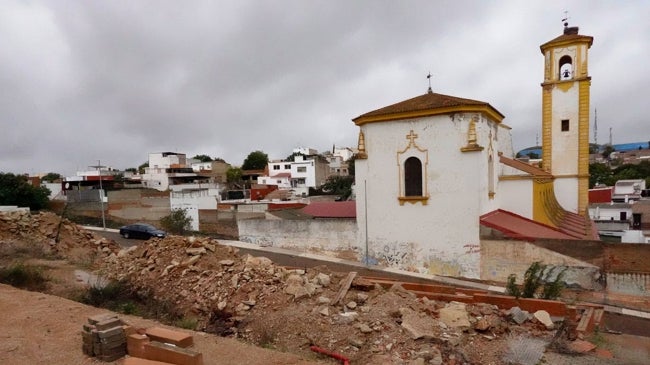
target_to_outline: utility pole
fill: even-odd
[[[102,172],[101,170],[103,166],[101,164],[100,160],[98,160],[98,164],[95,166],[91,166],[89,167],[94,167],[98,169],[99,177],[99,184],[100,190],[99,194],[101,209],[102,222],[102,226],[104,231],[106,230],[105,216],[104,207],[104,192],[102,182]]]

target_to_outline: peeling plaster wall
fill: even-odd
[[[650,297],[650,274],[646,273],[607,273],[607,292],[614,294],[621,294],[639,296]]]
[[[556,267],[556,273],[566,268],[563,281],[570,287],[578,287],[593,290],[603,290],[603,281],[601,269],[597,266],[535,245],[525,241],[507,240],[481,240],[481,247],[480,280],[506,282],[509,274],[515,274],[519,283],[523,280],[524,274],[533,262],[540,261],[544,264]]]

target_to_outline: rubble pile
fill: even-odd
[[[104,263],[103,273],[111,279],[126,280],[138,290],[151,293],[156,300],[169,303],[184,314],[198,319],[200,330],[240,338],[263,346],[306,355],[312,345],[345,355],[354,363],[429,364],[500,364],[512,338],[533,338],[551,340],[553,323],[548,321],[548,314],[502,310],[492,305],[437,301],[417,297],[399,285],[385,289],[358,276],[346,285],[346,274],[331,272],[325,266],[306,270],[278,267],[265,257],[239,256],[236,248],[220,245],[215,239],[171,236],[164,239],[153,239],[110,256]]]
[[[113,241],[99,236],[78,226],[74,223],[51,212],[8,211],[10,212],[0,212],[0,241],[3,246],[22,246],[29,244],[49,255],[57,257],[64,257],[72,261],[86,261],[109,256],[119,251],[119,245]]]

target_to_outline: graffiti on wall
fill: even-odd
[[[240,236],[239,240],[243,242],[245,242],[257,245],[261,247],[272,247],[274,246],[274,242],[270,239],[267,237],[245,236]]]

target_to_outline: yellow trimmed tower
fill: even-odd
[[[593,37],[578,34],[578,27],[570,27],[566,24],[562,35],[540,46],[541,51],[545,58],[544,79],[542,85],[542,149],[543,169],[555,177],[555,194],[560,205],[566,210],[583,215],[587,215],[589,170],[589,111],[591,78],[588,73],[588,51],[593,42]]]

